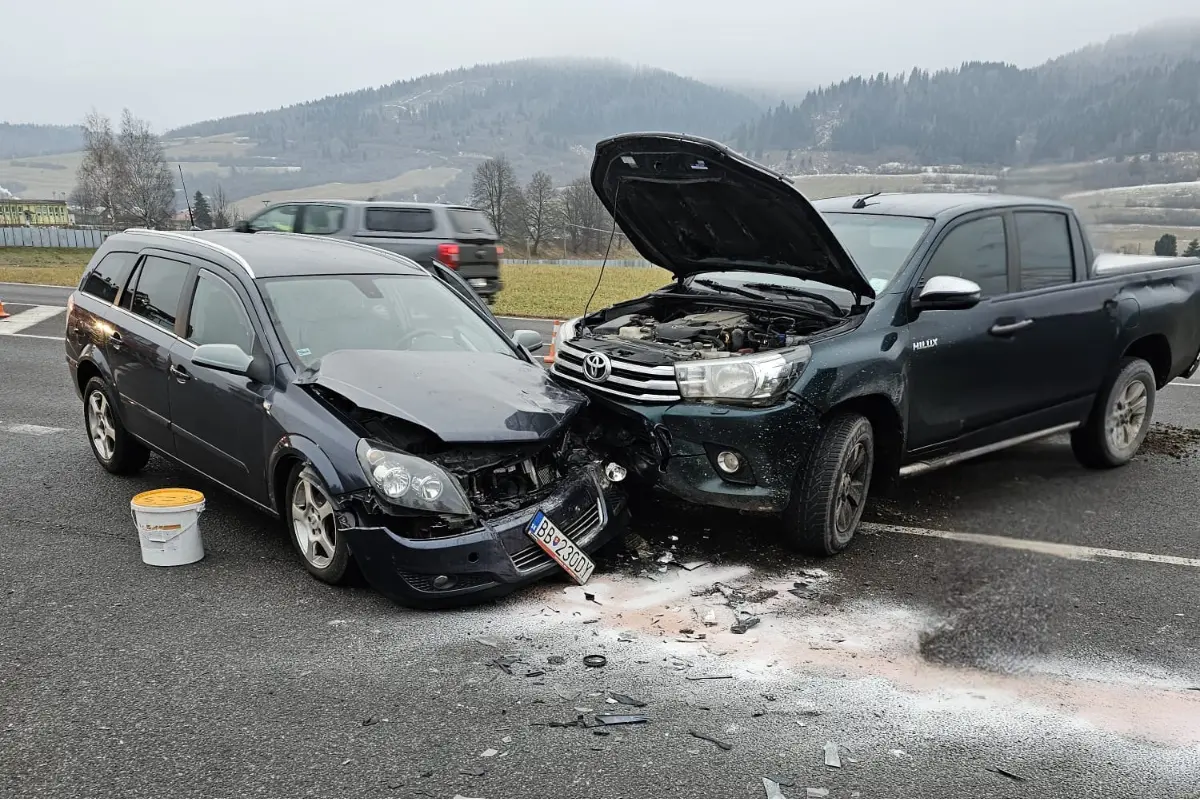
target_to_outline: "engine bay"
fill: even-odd
[[[589,327],[586,334],[589,338],[617,342],[635,342],[671,354],[676,358],[717,358],[749,354],[796,346],[805,342],[808,337],[829,325],[803,316],[751,310],[721,309],[689,313],[661,314],[657,317],[642,313],[625,314]]]

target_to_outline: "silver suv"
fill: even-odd
[[[483,211],[467,206],[441,204],[344,200],[310,200],[272,204],[251,218],[237,222],[233,229],[238,232],[281,231],[353,240],[406,256],[428,268],[436,261],[456,270],[478,295],[492,303],[502,287],[498,262],[504,251],[495,231]]]

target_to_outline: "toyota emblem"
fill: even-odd
[[[592,382],[599,383],[606,381],[610,375],[612,370],[611,362],[607,355],[597,352],[593,352],[586,356],[584,360],[583,369],[585,377]]]

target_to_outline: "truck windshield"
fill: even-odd
[[[267,279],[260,282],[276,329],[297,360],[306,367],[313,367],[326,355],[337,350],[401,350],[508,354],[516,358],[513,348],[465,302],[433,277],[396,275],[337,275],[333,276],[303,276]]]
[[[853,258],[876,293],[886,289],[909,257],[934,220],[928,218],[895,216],[866,213],[835,212],[822,214],[838,239]]]

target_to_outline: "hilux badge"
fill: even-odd
[[[599,383],[606,381],[610,375],[612,367],[610,359],[605,354],[593,352],[586,356],[584,360],[583,369],[585,377],[592,382]]]

